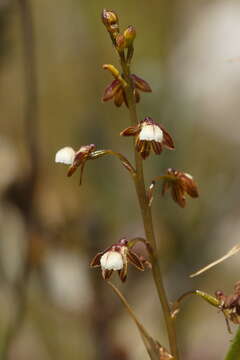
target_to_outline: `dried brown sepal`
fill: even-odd
[[[127,278],[127,271],[128,269],[127,262],[126,262],[123,267],[119,272],[118,270],[119,276],[122,282],[125,282]]]
[[[138,126],[133,126],[129,127],[120,132],[120,136],[134,136],[138,134],[140,130]]]
[[[128,250],[127,257],[128,261],[132,263],[131,264],[135,266],[138,270],[144,271],[144,267],[142,262],[140,258],[137,254],[130,250]]]
[[[133,81],[135,88],[139,89],[140,91],[147,92],[152,92],[152,90],[150,86],[147,82],[148,81],[146,81],[135,74],[131,74],[131,77]]]
[[[112,83],[108,85],[104,91],[104,93],[102,97],[102,101],[105,102],[112,99],[119,90],[121,88],[121,84],[119,80],[115,79]]]
[[[172,150],[175,148],[173,140],[171,136],[163,126],[164,125],[160,125],[160,127],[163,132],[163,145],[169,149]]]
[[[177,204],[183,208],[186,206],[186,194],[187,194],[193,198],[195,198],[199,196],[197,186],[192,176],[187,173],[175,170],[171,168],[167,169],[167,173],[163,176],[164,180],[162,190],[162,195],[164,195],[167,190],[171,189],[172,198]]]
[[[111,270],[103,269],[102,271],[102,275],[104,280],[108,280],[111,276],[113,272],[113,270]]]
[[[104,253],[105,252],[101,252],[97,253],[91,261],[89,266],[92,267],[97,267],[101,266],[100,264],[100,260],[102,256]]]

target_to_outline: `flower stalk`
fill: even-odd
[[[135,143],[134,143],[135,165],[136,173],[134,177],[134,181],[139,204],[145,231],[147,241],[149,242],[153,250],[150,254],[150,260],[151,258],[153,276],[162,308],[167,329],[171,355],[172,354],[175,360],[179,360],[177,341],[174,320],[171,316],[171,312],[163,282],[159,261],[157,251],[157,245],[153,225],[151,209],[148,205],[148,200],[146,190],[143,167],[143,161],[140,155],[135,148]],[[121,55],[120,60],[124,78],[129,85],[124,89],[127,100],[131,125],[135,127],[139,123],[136,110],[136,105],[133,90],[134,90],[131,77],[130,76],[130,66]]]

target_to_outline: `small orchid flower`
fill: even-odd
[[[102,252],[97,253],[93,259],[90,264],[91,267],[101,267],[102,271],[102,275],[105,280],[109,279],[113,271],[118,271],[120,279],[124,282],[127,277],[127,267],[129,261],[133,265],[139,270],[143,271],[144,267],[143,263],[138,255],[128,248],[128,240],[124,238],[118,241],[118,243],[113,245]]]
[[[166,191],[170,188],[171,188],[171,192],[173,200],[178,203],[181,207],[185,207],[186,203],[186,194],[187,194],[193,198],[197,198],[199,196],[197,186],[193,178],[190,174],[172,169],[173,168],[169,168],[166,175],[162,177],[164,178],[164,180],[162,190],[162,194],[164,195]]]
[[[80,165],[81,168],[80,185],[81,183],[83,171],[86,161],[90,159],[91,154],[96,150],[96,146],[94,144],[90,144],[90,145],[81,146],[79,150],[77,151],[70,147],[65,147],[59,150],[56,154],[55,158],[55,162],[70,165],[67,174],[68,177],[72,176],[72,175],[77,169]]]
[[[118,107],[122,106],[123,101],[127,107],[128,105],[124,90],[124,85],[128,84],[124,84],[124,80],[121,76],[119,72],[111,65],[103,65],[103,68],[109,70],[115,78],[106,88],[103,95],[102,100],[104,102],[108,101],[112,99],[114,100],[114,104]],[[133,91],[136,103],[140,102],[140,96],[139,91],[146,92],[150,92],[152,91],[150,86],[146,81],[134,74],[130,74],[131,78],[133,87]]]
[[[165,129],[164,127],[156,122],[150,117],[147,117],[136,126],[129,127],[122,131],[119,135],[126,136],[136,136],[136,149],[141,155],[144,160],[149,156],[151,149],[158,155],[162,153],[163,147],[165,147],[171,150],[174,149],[174,145],[173,140],[169,133]]]

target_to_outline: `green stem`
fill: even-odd
[[[135,151],[135,162],[136,174],[134,177],[135,186],[141,211],[145,232],[147,241],[151,244],[153,251],[150,255],[151,259],[153,276],[162,308],[167,329],[171,353],[174,357],[175,360],[179,359],[176,335],[174,320],[171,316],[171,312],[163,283],[159,260],[157,253],[157,246],[154,232],[151,209],[148,205],[148,201],[146,191],[143,168],[143,162],[141,157],[134,147]],[[125,90],[130,116],[131,123],[133,126],[138,124],[138,119],[136,109],[135,98],[134,98],[132,82],[130,75],[130,67],[121,57],[121,64],[124,77],[128,84]]]
[[[234,338],[227,354],[225,358],[225,360],[239,360],[240,358],[240,325],[239,327],[236,334]]]

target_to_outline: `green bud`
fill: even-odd
[[[126,49],[126,41],[124,35],[120,34],[118,34],[116,38],[116,47],[118,51],[123,51],[124,49],[125,47]]]
[[[125,39],[126,47],[132,46],[133,44],[133,42],[136,36],[136,32],[135,28],[131,25],[130,26],[129,25],[125,31],[124,31],[123,35]]]

